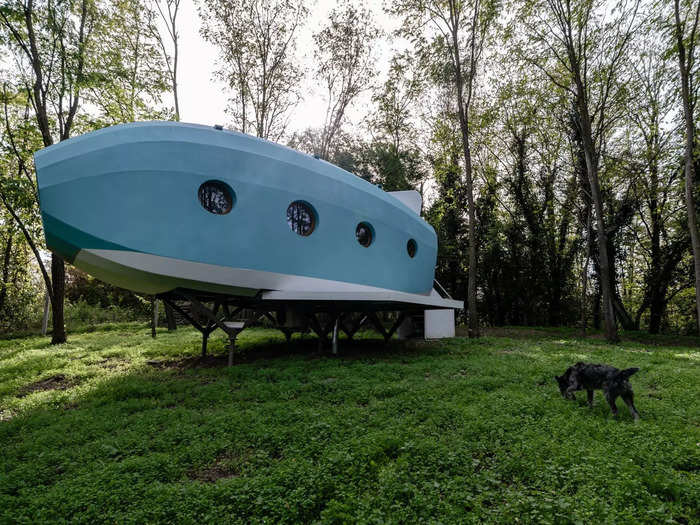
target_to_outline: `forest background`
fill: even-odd
[[[423,194],[423,217],[434,226],[440,243],[435,277],[453,297],[466,300],[462,317],[472,336],[491,325],[547,325],[603,328],[609,341],[618,339],[618,329],[697,334],[700,303],[700,241],[697,228],[698,92],[697,42],[700,1],[601,0],[397,0],[376,5],[344,0],[321,6],[298,0],[163,0],[5,0],[0,7],[0,334],[38,330],[46,300],[50,305],[52,343],[66,341],[66,329],[107,320],[147,319],[151,300],[99,282],[45,251],[32,154],[38,149],[108,125],[149,119],[181,119],[182,46],[181,29],[193,24],[182,12],[197,13],[200,35],[217,54],[200,58],[215,63],[215,82],[227,95],[225,126],[322,157],[388,191],[414,189]],[[316,107],[320,124],[309,125],[303,111]]]

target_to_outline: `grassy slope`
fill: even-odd
[[[569,333],[548,331],[536,334],[509,331],[506,337],[382,346],[373,340],[345,346],[343,358],[316,357],[314,341],[294,342],[291,355],[261,358],[230,368],[173,368],[149,366],[148,360],[168,361],[198,354],[198,334],[190,330],[159,334],[154,342],[143,327],[124,325],[105,331],[73,335],[69,344],[51,349],[41,337],[0,342],[0,522],[72,521],[153,522],[254,521],[395,522],[439,521],[543,522],[700,522],[700,350],[696,347],[659,346],[638,342],[612,347],[595,340],[577,340]],[[632,379],[643,421],[635,425],[621,401],[619,422],[612,419],[599,391],[592,411],[585,407],[581,393],[577,402],[565,402],[559,395],[552,377],[579,359],[642,368]],[[281,337],[272,331],[252,330],[242,334],[240,344],[245,352],[285,352]],[[27,384],[61,373],[72,387],[17,396]],[[223,352],[222,338],[214,338],[212,351]]]

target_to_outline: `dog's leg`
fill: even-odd
[[[575,378],[571,381],[571,385],[567,388],[566,393],[566,397],[571,400],[575,400],[575,397],[574,392],[580,389],[578,383]]]
[[[588,391],[587,389],[587,394],[588,406],[592,408],[593,404],[594,391],[589,389]]]
[[[614,417],[617,418],[618,412],[616,404],[616,396],[611,395],[609,392],[605,392],[605,396],[608,402]]]
[[[633,401],[634,397],[632,391],[626,391],[621,394],[622,399],[626,404],[631,414],[636,421],[640,420],[640,416],[635,407]]]

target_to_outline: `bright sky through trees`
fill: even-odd
[[[181,103],[182,121],[211,125],[228,123],[230,118],[225,111],[230,94],[223,82],[214,78],[217,61],[217,49],[200,35],[201,23],[194,0],[183,0],[181,7],[179,84]],[[320,127],[323,123],[325,105],[321,94],[316,88],[312,78],[313,56],[313,43],[312,34],[324,24],[331,9],[338,4],[337,0],[321,0],[310,6],[309,20],[299,32],[298,52],[307,73],[302,89],[305,96],[302,102],[295,110],[289,126],[290,133],[312,127]],[[381,0],[371,0],[365,3],[371,9],[376,21],[386,32],[390,32],[398,25],[398,21],[391,19],[383,12]],[[380,43],[377,65],[381,73],[386,72],[392,49],[401,47],[401,39],[394,38],[390,46],[385,38]],[[366,108],[372,96],[367,92],[362,94],[358,102],[349,111],[350,123],[355,124],[366,115]],[[383,73],[378,80],[383,79]]]

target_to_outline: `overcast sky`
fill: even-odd
[[[180,37],[180,58],[178,75],[181,117],[181,121],[211,125],[217,124],[230,125],[232,120],[225,112],[229,92],[224,84],[214,79],[214,73],[217,67],[217,49],[200,36],[200,20],[194,0],[183,0],[178,17]],[[325,110],[325,102],[322,96],[315,88],[310,70],[313,66],[313,45],[312,34],[325,25],[329,11],[337,4],[337,0],[319,0],[309,3],[310,15],[306,24],[299,33],[298,44],[298,53],[309,73],[302,87],[303,101],[296,109],[290,121],[289,131],[300,130],[310,127],[317,127],[322,124]],[[388,33],[396,27],[396,22],[383,13],[381,0],[366,0],[363,4],[371,9],[378,25]],[[366,91],[349,111],[350,123],[357,125],[370,109],[370,96]],[[399,43],[382,41],[376,47],[378,69],[384,74],[393,48]]]

